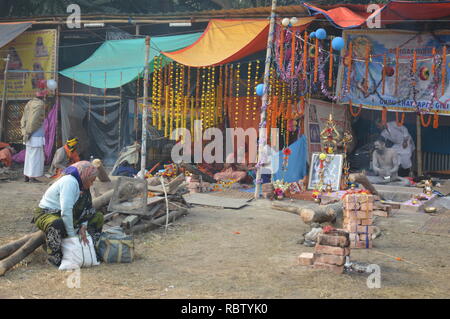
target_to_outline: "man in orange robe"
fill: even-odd
[[[80,159],[76,149],[78,142],[78,138],[74,137],[76,138],[69,139],[63,147],[59,148],[56,152],[49,170],[49,175],[53,178],[58,178],[63,170],[67,167],[81,160]]]

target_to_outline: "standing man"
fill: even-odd
[[[44,131],[45,105],[44,100],[48,92],[46,89],[46,81],[41,79],[38,83],[39,90],[36,93],[36,97],[30,100],[25,106],[24,112],[21,121],[21,129],[23,137],[23,141],[26,146],[24,169],[24,178],[25,182],[41,182],[35,178],[43,176],[45,157],[44,152],[45,138]]]
[[[378,126],[382,129],[381,136],[393,143],[392,149],[396,151],[398,155],[400,166],[398,173],[400,177],[405,177],[409,176],[412,165],[412,160],[411,160],[413,152],[415,149],[415,144],[406,127],[402,125],[399,126],[396,121],[392,121],[387,123],[383,126],[380,121]]]

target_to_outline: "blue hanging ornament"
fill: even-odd
[[[264,92],[264,84],[258,84],[256,87],[256,94],[259,96],[263,96]]]
[[[343,49],[345,44],[344,41],[345,40],[341,37],[335,37],[332,41],[332,48],[339,51]]]
[[[326,29],[320,28],[315,31],[315,33],[316,37],[320,40],[324,40],[327,36],[327,34],[325,30]]]
[[[311,32],[309,35],[309,38],[312,39],[316,37],[316,33],[315,32]]]

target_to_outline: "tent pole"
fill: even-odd
[[[5,112],[6,102],[7,82],[7,75],[9,64],[10,59],[10,55],[8,54],[5,60],[6,61],[4,75],[4,81],[3,92],[1,108],[0,123],[0,141],[1,141],[3,137],[4,123]]]
[[[277,0],[272,0],[272,6],[271,11],[269,31],[268,38],[266,55],[264,77],[264,91],[262,99],[262,104],[260,117],[259,132],[258,152],[257,163],[259,163],[262,159],[263,146],[266,144],[266,141],[261,141],[263,131],[265,135],[266,119],[266,111],[268,103],[269,78],[271,61],[272,57],[272,45],[274,37],[275,20]],[[261,169],[259,164],[257,167],[255,185],[255,194],[254,192],[255,199],[259,199],[259,194],[261,178]]]
[[[422,137],[421,139],[422,131],[421,122],[419,117],[421,116],[417,114],[416,119],[416,147],[417,167],[417,172],[418,176],[423,176],[423,172],[422,153]]]
[[[145,42],[146,47],[145,60],[144,82],[143,89],[143,101],[142,124],[142,132],[141,153],[141,177],[145,180],[146,159],[147,155],[147,116],[148,88],[149,61],[150,45],[150,37],[146,35]]]

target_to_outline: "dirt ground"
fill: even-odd
[[[381,268],[381,289],[371,289],[367,288],[367,274],[348,274],[338,275],[297,265],[296,258],[301,252],[312,252],[313,249],[296,243],[309,228],[295,215],[270,209],[270,202],[261,200],[239,210],[217,209],[197,207],[170,227],[166,235],[163,229],[136,236],[136,260],[130,264],[101,265],[97,267],[81,270],[81,288],[68,288],[66,283],[70,273],[59,271],[45,262],[46,256],[41,247],[33,253],[24,262],[0,278],[0,298],[218,298],[450,298],[450,237],[420,235],[410,232],[430,217],[423,213],[398,212],[391,218],[378,217],[375,223],[382,229],[382,235],[374,241],[375,248],[370,250],[352,250],[351,261],[378,264]],[[4,244],[31,231],[33,226],[30,222],[32,211],[48,185],[14,182],[0,182],[0,244]],[[401,257],[401,262],[393,257]]]

